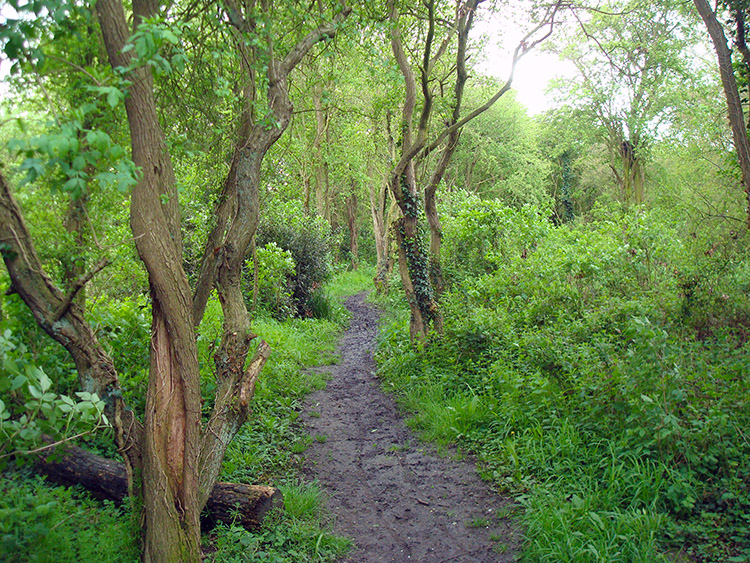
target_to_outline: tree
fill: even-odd
[[[735,148],[748,203],[747,210],[747,221],[750,228],[750,143],[748,139],[742,104],[731,58],[731,54],[723,27],[719,21],[716,13],[705,0],[694,0],[695,5],[709,33],[717,55],[722,84],[727,104],[729,120]],[[745,11],[740,2],[730,2],[729,5],[737,23],[740,47],[744,46]],[[744,64],[748,64],[747,58]]]
[[[442,286],[439,260],[440,250],[440,227],[435,195],[456,147],[462,127],[489,108],[510,89],[516,64],[522,56],[551,35],[560,1],[548,7],[535,27],[521,40],[513,54],[510,75],[504,85],[480,106],[462,117],[462,101],[468,74],[469,37],[480,0],[457,1],[453,4],[430,0],[424,3],[425,11],[417,14],[410,33],[419,37],[419,45],[407,50],[418,52],[412,62],[405,49],[402,8],[396,0],[389,0],[387,4],[390,23],[390,41],[395,61],[404,79],[404,95],[399,126],[399,155],[390,173],[389,188],[403,215],[393,226],[398,246],[399,270],[411,313],[410,332],[412,340],[424,340],[431,327],[441,333],[443,319],[434,291]],[[424,210],[430,230],[430,251],[424,249],[420,234],[420,191],[418,169],[424,166],[426,158],[438,150],[437,161],[431,170],[422,170],[427,179],[424,183]],[[435,91],[445,91],[451,82],[453,93],[441,126],[435,126]],[[455,63],[448,64],[444,57],[448,53],[455,55]],[[456,43],[452,53],[449,48],[455,38]],[[417,87],[417,75],[419,79],[419,95]],[[438,71],[445,77],[440,79]]]
[[[644,201],[645,173],[649,144],[665,121],[673,93],[679,88],[679,83],[689,77],[682,55],[693,40],[688,18],[680,13],[680,6],[672,2],[647,3],[630,2],[618,9],[601,10],[570,8],[580,31],[567,40],[563,48],[556,48],[562,57],[574,62],[580,79],[563,84],[571,104],[599,125],[599,135],[608,148],[611,171],[619,187],[622,200],[629,204],[640,204]]]
[[[545,205],[548,198],[545,184],[549,171],[549,166],[540,153],[536,123],[527,114],[525,109],[516,99],[516,93],[512,90],[484,113],[466,125],[461,132],[461,137],[445,177],[446,189],[463,189],[477,194],[486,199],[499,199],[509,205],[520,207],[525,204]],[[465,105],[470,108],[478,106],[499,86],[492,80],[484,84],[467,88]]]
[[[288,85],[289,75],[316,43],[333,37],[350,10],[344,3],[334,7],[328,20],[321,17],[306,25],[306,14],[295,5],[278,8],[265,1],[240,6],[231,0],[215,5],[220,14],[214,24],[225,29],[228,24],[242,63],[238,71],[242,83],[241,106],[230,169],[215,207],[213,227],[209,233],[194,290],[184,269],[180,207],[170,151],[160,122],[151,68],[169,64],[154,47],[165,41],[177,43],[175,32],[158,20],[158,3],[142,0],[133,3],[133,27],[129,29],[123,4],[118,0],[98,0],[95,9],[111,67],[128,92],[124,97],[133,161],[139,170],[131,192],[130,223],[138,254],[148,272],[152,316],[149,382],[143,427],[124,403],[115,366],[86,322],[83,309],[75,301],[76,294],[96,272],[96,267],[80,277],[66,294],[45,274],[19,207],[4,177],[0,177],[0,235],[5,263],[14,289],[31,309],[40,327],[67,349],[75,361],[82,387],[103,398],[132,482],[138,484],[143,505],[144,561],[200,561],[200,513],[215,483],[227,445],[247,417],[255,384],[270,349],[262,341],[251,359],[247,360],[254,338],[241,289],[241,273],[246,253],[258,225],[260,174],[263,157],[288,126],[292,111]],[[217,387],[213,410],[208,420],[202,425],[200,386],[195,334],[212,288],[217,291],[224,315],[223,334],[215,355]],[[65,10],[53,1],[45,5],[55,24],[64,19]],[[285,44],[280,38],[291,28],[294,40]],[[114,86],[109,89],[115,101],[122,98]],[[30,12],[38,9],[36,3],[20,7]],[[19,35],[12,35],[7,45],[14,46]],[[9,32],[28,31],[22,24]]]

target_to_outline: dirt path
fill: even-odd
[[[335,518],[334,530],[353,539],[357,547],[346,561],[352,563],[418,562],[422,563],[473,562],[489,563],[514,561],[520,537],[512,524],[497,517],[508,502],[492,493],[471,464],[438,456],[432,448],[420,442],[405,425],[392,398],[383,394],[374,375],[375,365],[372,357],[379,313],[366,303],[364,292],[348,299],[344,305],[353,313],[352,324],[339,343],[340,364],[318,368],[332,376],[325,390],[315,392],[307,398],[302,418],[314,442],[305,455],[309,476],[318,480],[329,496],[329,508]]]

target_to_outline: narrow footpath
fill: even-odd
[[[309,477],[318,480],[329,498],[328,507],[334,518],[334,531],[353,539],[356,546],[345,563],[399,563],[413,561],[421,563],[504,563],[516,560],[520,536],[516,527],[504,517],[509,501],[493,493],[479,477],[473,464],[439,455],[406,427],[393,399],[382,392],[375,376],[373,356],[379,312],[365,301],[365,292],[348,298],[345,305],[353,316],[350,327],[339,342],[340,363],[315,369],[332,375],[327,387],[308,396],[301,417],[313,441],[306,454],[306,466]]]

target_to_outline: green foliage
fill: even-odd
[[[11,73],[19,73],[22,63],[28,62],[36,66],[42,65],[45,59],[43,49],[39,47],[40,40],[47,35],[46,25],[53,23],[59,26],[55,31],[56,39],[68,31],[63,24],[71,17],[71,12],[79,10],[87,13],[89,11],[60,0],[36,0],[32,1],[18,0],[9,0],[8,5],[14,11],[7,14],[19,17],[8,17],[3,13],[4,24],[0,29],[0,45],[7,58],[12,62]]]
[[[138,532],[133,520],[126,510],[115,508],[112,504],[93,501],[71,489],[60,487],[50,487],[39,477],[18,473],[7,472],[2,474],[0,485],[0,560],[8,563],[22,561],[41,563],[75,563],[89,561],[117,561],[126,563],[139,561]]]
[[[488,110],[470,122],[462,129],[460,142],[452,159],[449,169],[452,187],[467,191],[486,199],[496,199],[510,206],[521,207],[528,204],[543,207],[549,203],[549,195],[545,189],[550,171],[550,166],[540,149],[536,126],[511,91],[505,94]],[[467,88],[465,106],[470,110],[486,102],[500,87],[494,80],[483,77],[479,85]]]
[[[86,126],[87,116],[97,110],[95,104],[85,104],[73,110],[69,121],[51,127],[50,132],[30,139],[14,140],[9,144],[10,150],[24,157],[18,169],[25,174],[22,185],[49,176],[49,185],[52,190],[68,193],[75,199],[86,193],[88,181],[96,180],[102,189],[111,186],[123,193],[136,183],[136,172],[134,164],[125,154],[125,150],[104,131]]]
[[[239,563],[259,561],[266,561],[270,563],[296,563],[300,561],[319,563],[336,561],[351,548],[351,540],[335,536],[329,531],[321,529],[317,521],[320,517],[322,498],[320,490],[314,485],[304,484],[292,484],[281,487],[284,497],[286,510],[269,516],[260,533],[252,533],[239,526],[220,526],[212,533],[211,546],[217,550],[208,557],[206,561]]]
[[[138,26],[138,30],[130,37],[128,43],[123,47],[122,52],[133,51],[134,57],[129,67],[120,71],[124,74],[133,69],[147,64],[157,76],[168,75],[174,71],[183,72],[187,59],[180,45],[180,38],[182,34],[182,28],[178,25],[170,25],[164,21],[162,16],[147,19]]]
[[[602,207],[588,224],[543,228],[539,219],[525,219],[534,244],[524,243],[518,229],[506,239],[489,237],[499,258],[492,263],[473,249],[473,257],[450,253],[480,265],[472,277],[454,277],[454,286],[444,297],[445,335],[420,352],[407,347],[402,316],[384,330],[377,355],[384,384],[397,390],[405,406],[414,413],[412,423],[430,439],[458,443],[478,455],[483,473],[504,489],[515,492],[526,509],[525,561],[667,561],[667,553],[679,551],[699,561],[741,560],[750,556],[750,508],[748,484],[750,447],[741,430],[750,424],[748,398],[748,267],[747,238],[718,229],[694,237],[677,210],[622,214]],[[464,232],[459,241],[483,240],[494,221],[476,221],[473,233],[467,218],[475,209],[458,212]]]
[[[89,321],[95,329],[102,344],[112,359],[116,368],[127,404],[141,418],[145,410],[151,340],[151,328],[150,303],[144,295],[120,300],[113,299],[92,305],[88,313]]]
[[[281,249],[275,242],[270,242],[262,247],[255,249],[258,263],[258,279],[252,283],[246,283],[245,293],[250,303],[254,298],[254,283],[257,283],[258,292],[257,305],[271,313],[275,317],[281,320],[294,314],[294,306],[291,289],[293,277],[295,273],[295,263],[290,251]],[[254,262],[250,259],[246,264],[246,271],[252,276],[254,271]]]
[[[304,317],[314,316],[311,300],[315,291],[329,278],[331,271],[332,244],[330,226],[323,219],[305,217],[300,208],[292,204],[286,204],[264,216],[256,236],[259,247],[272,242],[279,248],[289,252],[294,262],[294,272],[287,289],[292,295],[297,314]]]
[[[10,456],[15,456],[19,463],[25,461],[24,455],[44,444],[41,435],[45,434],[56,440],[66,440],[72,437],[90,434],[110,426],[103,413],[104,404],[96,395],[86,392],[75,392],[76,399],[54,392],[53,382],[43,370],[32,363],[31,356],[24,345],[15,340],[10,330],[6,329],[0,337],[0,439],[0,470],[5,466]]]
[[[446,195],[443,202],[444,216],[442,223],[443,230],[442,263],[445,274],[449,281],[456,280],[492,272],[500,265],[519,258],[534,249],[550,228],[545,218],[545,212],[531,206],[525,206],[520,209],[511,208],[496,200],[484,200],[467,192],[457,191]]]

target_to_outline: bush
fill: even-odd
[[[460,443],[477,453],[485,475],[506,490],[516,491],[527,510],[526,561],[661,561],[669,550],[679,550],[695,561],[738,561],[750,558],[750,444],[742,430],[750,425],[748,390],[750,258],[746,236],[729,233],[693,234],[667,212],[645,211],[629,214],[603,209],[589,222],[537,230],[544,235],[523,239],[538,223],[519,227],[506,219],[514,214],[483,202],[461,212],[451,225],[466,254],[453,250],[454,263],[474,268],[475,276],[455,277],[452,289],[444,295],[445,333],[421,351],[403,349],[407,333],[402,317],[384,331],[378,354],[380,377],[401,392],[405,404],[416,413],[413,421],[429,438]],[[477,239],[489,232],[492,244]],[[495,262],[491,252],[506,258]]]
[[[261,222],[256,237],[258,247],[273,243],[279,248],[289,252],[294,262],[294,273],[286,289],[291,293],[297,315],[303,317],[313,317],[315,309],[312,301],[315,291],[330,277],[332,248],[330,227],[323,219],[307,217],[290,203],[266,215]]]
[[[22,476],[16,473],[4,473],[0,483],[0,562],[76,563],[83,561],[116,561],[126,563],[139,561],[138,531],[131,516],[109,503],[99,503],[82,496],[74,496],[73,489],[62,487],[50,487],[39,477]]]
[[[524,257],[533,250],[550,229],[550,224],[546,219],[547,211],[527,205],[520,209],[514,209],[494,200],[483,200],[472,194],[458,192],[451,195],[450,199],[444,202],[446,207],[442,222],[443,231],[442,262],[449,281],[489,273],[508,261]]]
[[[281,320],[293,315],[295,308],[291,289],[295,273],[295,263],[291,253],[287,250],[281,248],[274,242],[269,242],[264,246],[256,249],[256,256],[258,261],[257,300],[257,307],[267,311],[275,318]],[[246,264],[246,271],[250,272],[249,280],[245,284],[245,293],[250,309],[254,296],[254,286],[252,277],[254,273],[254,263],[251,258]]]

